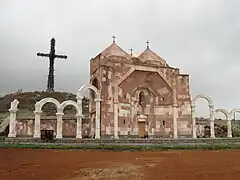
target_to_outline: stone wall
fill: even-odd
[[[33,119],[17,119],[16,128],[16,133],[17,137],[33,137],[34,131],[34,124],[35,120]],[[63,118],[63,126],[62,124],[63,137],[70,137],[75,138],[76,136],[76,118]],[[56,136],[57,120],[55,117],[44,117],[46,118],[42,118],[40,122],[40,130],[54,130],[54,136]],[[82,130],[82,135],[83,137],[87,137],[91,136],[90,129],[89,119],[83,119]]]
[[[191,136],[191,115],[189,81],[189,76],[184,74],[179,74],[179,69],[170,67],[164,60],[149,49],[147,49],[138,57],[131,56],[114,43],[90,61],[90,83],[99,89],[102,101],[101,104],[101,135],[114,135],[114,102],[118,102],[118,135],[129,135],[138,136],[138,115],[144,115],[147,117],[145,126],[149,136],[172,137],[173,135],[173,104],[177,102],[178,114],[177,112],[178,134],[180,136]],[[95,111],[95,103],[92,98],[90,101],[90,114],[94,115]],[[142,90],[145,94],[144,103],[139,106],[139,94]],[[173,88],[176,88],[176,92],[175,96],[176,102],[174,100]],[[177,85],[173,85],[175,81]]]

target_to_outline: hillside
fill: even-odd
[[[19,92],[6,95],[2,97],[0,97],[0,121],[10,115],[8,110],[10,107],[11,102],[15,99],[19,100],[19,104],[18,109],[19,109],[18,114],[17,113],[18,118],[34,118],[34,114],[33,112],[35,108],[34,106],[36,102],[37,102],[44,98],[51,97],[57,99],[60,103],[67,100],[71,100],[76,101],[76,95],[72,94],[73,93],[61,92],[40,92],[37,91],[33,92]],[[46,103],[48,104],[44,105],[42,110],[43,112],[43,116],[55,116],[56,110],[55,106],[50,103]],[[75,114],[75,109],[71,106],[67,106],[64,111],[66,117],[67,116],[74,116]],[[87,115],[88,113],[88,99],[84,98],[83,101],[83,113]]]

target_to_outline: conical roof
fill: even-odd
[[[159,61],[163,64],[166,64],[166,61],[159,56],[149,48],[148,48],[137,57],[143,61],[153,60],[154,61]]]
[[[122,49],[121,49],[114,41],[111,45],[101,52],[102,55],[106,57],[112,56],[112,55],[125,57],[126,59],[130,59],[131,57],[131,55],[130,55]]]

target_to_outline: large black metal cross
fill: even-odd
[[[50,92],[54,91],[54,62],[55,58],[67,59],[67,56],[65,55],[59,55],[55,54],[55,40],[53,37],[51,40],[50,48],[50,52],[49,54],[41,53],[37,53],[37,56],[48,57],[49,57],[49,71],[48,78],[47,91]]]

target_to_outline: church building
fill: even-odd
[[[101,137],[107,136],[122,137],[170,137],[174,138],[183,137],[190,137],[192,133],[191,124],[191,99],[189,87],[189,75],[180,73],[178,68],[170,67],[166,61],[150,49],[148,42],[145,50],[137,57],[126,52],[116,44],[114,39],[113,43],[94,58],[90,59],[90,83],[98,89],[101,95],[101,110],[100,114],[101,118],[100,127],[100,131]],[[96,113],[95,109],[94,94],[92,94],[89,107],[93,127],[95,123],[94,118]]]

